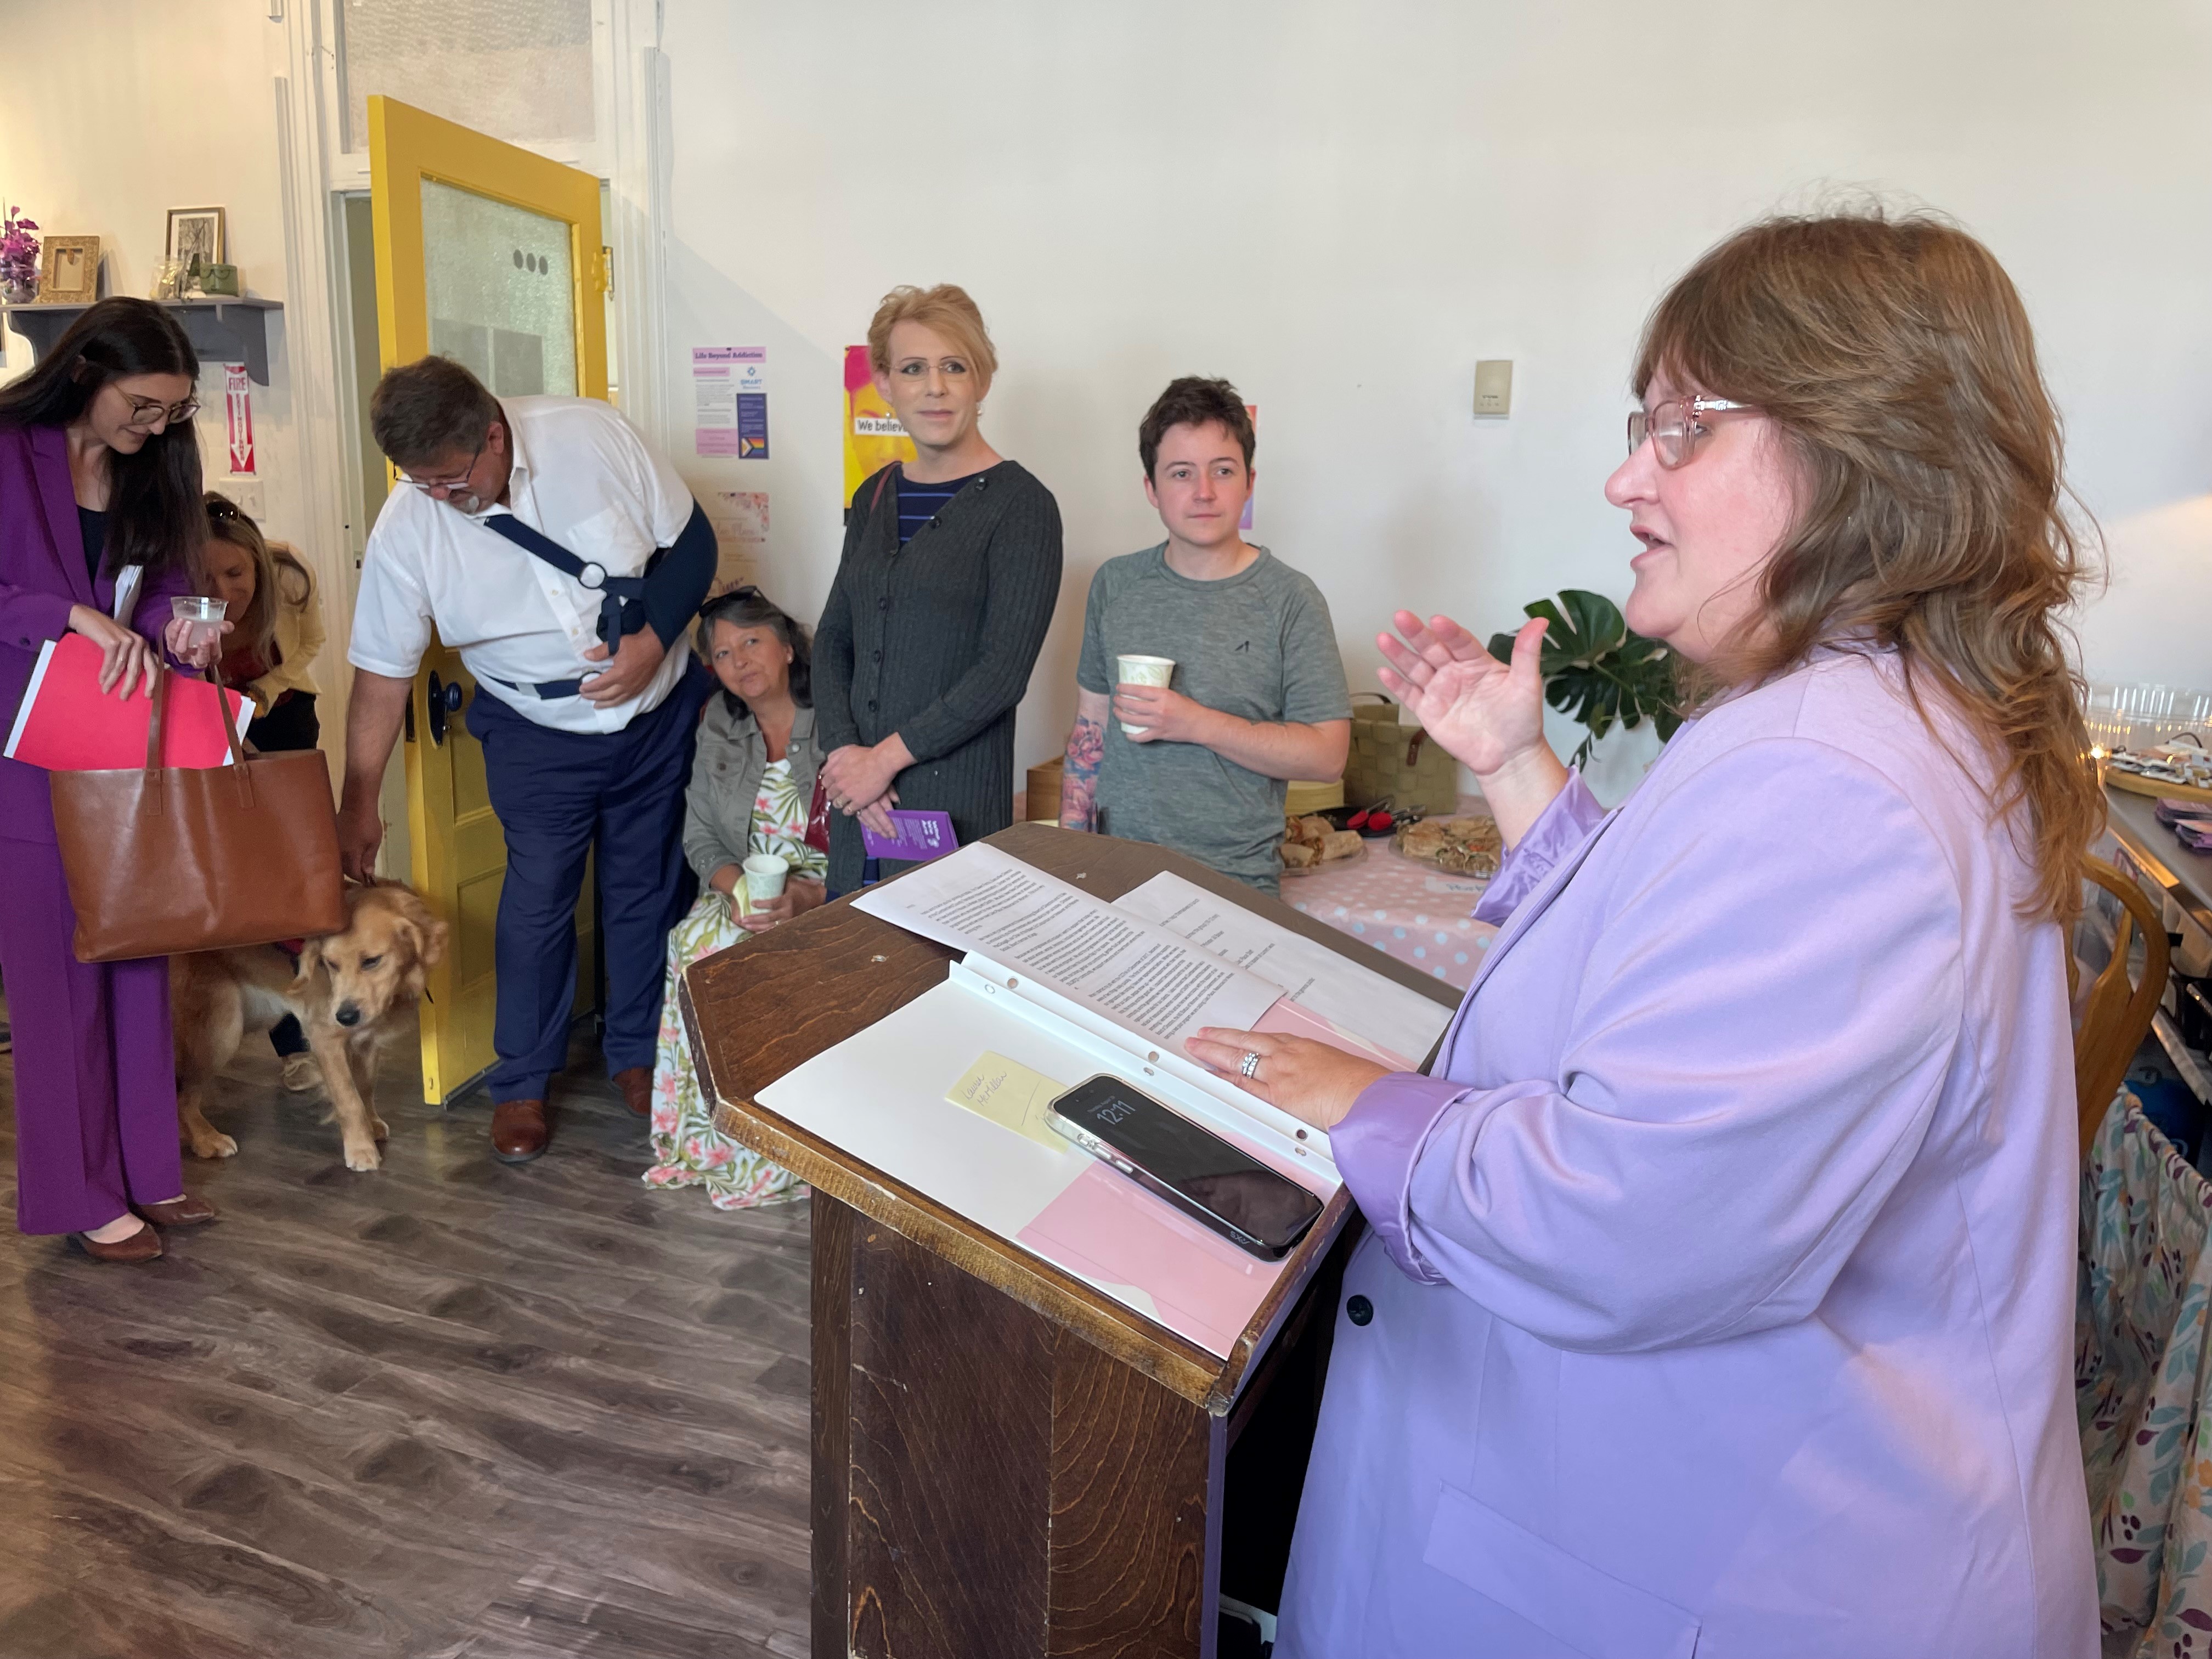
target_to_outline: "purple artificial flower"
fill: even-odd
[[[37,222],[21,216],[20,208],[9,207],[4,222],[0,224],[0,283],[11,287],[34,286],[39,277],[40,246],[39,240],[29,233],[39,229]]]

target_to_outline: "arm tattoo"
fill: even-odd
[[[1061,827],[1091,831],[1095,826],[1097,781],[1103,760],[1104,733],[1103,723],[1078,716],[1066,749],[1060,803]]]

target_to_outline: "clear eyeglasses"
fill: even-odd
[[[1663,403],[1650,411],[1638,410],[1628,415],[1626,427],[1628,453],[1633,454],[1649,437],[1662,465],[1670,470],[1683,467],[1693,456],[1697,440],[1708,434],[1702,417],[1711,415],[1759,412],[1756,406],[1721,398],[1695,396]]]
[[[130,406],[130,412],[122,424],[128,428],[135,430],[149,429],[161,421],[172,425],[180,424],[194,418],[201,407],[198,398],[192,397],[173,404],[164,404],[161,400],[141,398],[127,392],[120,392]]]

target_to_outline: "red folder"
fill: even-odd
[[[136,684],[128,698],[99,690],[102,652],[89,640],[73,632],[44,646],[4,745],[5,757],[50,770],[101,770],[143,767],[152,702]],[[163,733],[161,761],[167,767],[206,768],[228,764],[231,757],[221,710],[227,709],[241,736],[249,724],[252,705],[238,693],[215,685],[179,676],[171,687]]]

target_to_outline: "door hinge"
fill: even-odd
[[[599,252],[595,276],[599,290],[602,295],[611,295],[614,291],[612,251],[611,246],[603,245]]]

